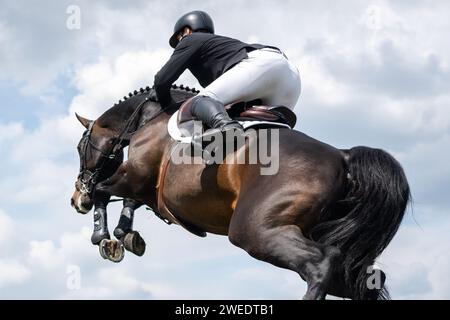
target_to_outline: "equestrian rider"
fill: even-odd
[[[166,106],[174,102],[170,93],[171,86],[185,70],[189,69],[199,82],[203,88],[194,99],[192,106],[192,114],[199,119],[210,128],[222,131],[237,129],[242,130],[242,126],[238,122],[231,119],[225,110],[224,105],[239,101],[251,101],[259,98],[264,105],[275,106],[283,106],[293,109],[300,95],[301,87],[299,73],[297,69],[278,48],[259,44],[248,44],[235,39],[214,34],[214,25],[212,19],[205,11],[193,11],[184,15],[176,22],[173,34],[168,43],[175,49],[169,60],[155,76],[154,83],[156,94],[161,104]]]

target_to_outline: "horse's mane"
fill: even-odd
[[[127,118],[134,109],[143,101],[150,96],[150,101],[153,102],[158,103],[158,101],[151,97],[156,96],[150,94],[155,88],[148,86],[144,88],[142,86],[139,90],[135,90],[130,92],[117,102],[110,108],[101,115],[99,119],[103,122],[109,121],[113,119],[123,120]],[[173,84],[171,88],[171,93],[174,97],[175,100],[182,100],[194,95],[200,91],[197,89],[182,85]]]
[[[124,103],[129,100],[137,97],[141,97],[153,90],[154,90],[154,86],[151,87],[151,89],[148,85],[146,88],[141,87],[139,90],[134,90],[133,92],[129,92],[128,96],[124,95],[123,100],[119,100],[118,103],[115,103],[114,106]],[[173,84],[171,88],[171,92],[176,92],[181,91],[184,93],[188,93],[193,92],[191,93],[196,94],[200,92],[200,91],[190,87],[182,85],[179,86],[175,84]],[[152,101],[157,102],[156,100],[152,100]]]

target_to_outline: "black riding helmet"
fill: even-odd
[[[199,30],[211,33],[214,33],[214,26],[212,18],[204,11],[194,11],[187,13],[180,18],[179,18],[174,27],[174,32],[169,41],[170,47],[175,48],[178,43],[177,36],[180,31],[185,27],[190,27],[194,31],[199,31]]]

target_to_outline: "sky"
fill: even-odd
[[[450,299],[450,214],[450,43],[448,39],[450,3],[445,0],[422,0],[268,1],[105,1],[26,1],[0,0],[0,299],[300,299],[307,287],[297,274],[256,260],[221,236],[197,237],[177,226],[168,226],[142,207],[136,212],[135,227],[147,242],[147,253],[141,258],[128,253],[120,264],[114,264],[101,258],[96,247],[91,245],[92,215],[80,216],[69,205],[79,167],[76,146],[84,130],[74,117],[75,112],[94,120],[125,94],[142,86],[152,85],[154,75],[173,52],[168,43],[176,19],[186,12],[199,9],[207,11],[214,19],[217,33],[252,43],[256,42],[280,47],[301,72],[302,92],[295,111],[299,119],[296,129],[339,148],[363,145],[386,150],[396,157],[404,168],[411,187],[413,199],[399,232],[377,262],[387,274],[387,283],[394,299]],[[80,9],[80,29],[67,28],[71,4]],[[109,223],[111,232],[119,218],[120,204],[114,204],[109,207]],[[176,83],[200,88],[192,74],[185,72]],[[79,280],[78,285],[70,285],[75,270]]]

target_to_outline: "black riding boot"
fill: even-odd
[[[242,126],[236,121],[231,119],[227,113],[224,106],[221,102],[209,97],[205,96],[199,96],[201,97],[196,97],[192,107],[192,114],[202,121],[207,126],[212,129],[220,129],[220,131],[226,131],[232,129],[238,129],[243,130]]]
[[[94,214],[94,231],[91,237],[91,240],[92,244],[97,245],[104,239],[110,239],[110,235],[107,226],[107,212],[105,208],[100,207],[95,209]]]
[[[202,141],[209,140],[204,138],[207,136],[212,136],[219,133],[225,133],[226,131],[233,130],[243,133],[243,127],[239,122],[231,119],[227,113],[224,106],[221,102],[209,97],[203,96],[196,97],[192,107],[192,114],[202,121],[202,122],[211,129],[205,131],[202,136],[194,136],[193,143],[194,147],[203,149],[203,145]]]

